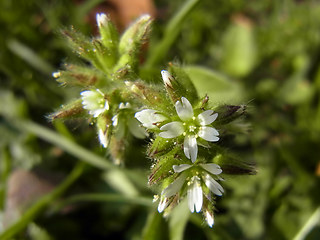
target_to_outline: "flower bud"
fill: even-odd
[[[97,117],[97,128],[99,140],[101,145],[105,148],[107,148],[108,147],[112,131],[112,121],[109,115],[105,113],[103,113]]]
[[[80,117],[85,114],[81,101],[81,99],[78,99],[66,105],[61,106],[60,110],[49,115],[48,118],[52,121],[56,120],[57,119],[62,119],[64,120],[73,118]]]
[[[187,74],[180,68],[176,66],[172,65],[171,65],[169,69],[169,71],[163,70],[161,72],[162,78],[164,82],[166,90],[173,104],[175,104],[182,97],[184,97],[188,99],[192,104],[196,102],[198,98],[197,92],[193,84]]]
[[[246,105],[238,105],[240,106],[232,105],[223,105],[214,110],[219,114],[219,117],[216,122],[216,124],[221,124],[221,125],[230,123],[231,122],[239,118],[245,113],[246,109]]]
[[[139,53],[141,49],[142,44],[146,41],[150,31],[151,19],[149,15],[143,15],[135,21],[125,32],[122,36],[119,43],[119,50],[120,58],[117,64],[114,68],[114,71],[118,71],[120,69],[127,69],[128,73],[136,72],[139,60]]]
[[[97,22],[99,29],[101,37],[101,41],[104,46],[110,50],[113,54],[117,52],[117,48],[119,40],[119,35],[117,30],[113,23],[111,21],[108,15],[104,14],[105,13],[101,13],[96,15]]]

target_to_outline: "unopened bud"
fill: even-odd
[[[59,78],[61,75],[61,73],[59,72],[53,72],[52,75],[54,78]]]
[[[96,20],[99,28],[103,27],[101,26],[107,23],[108,19],[107,15],[103,13],[98,13],[96,16]]]
[[[167,71],[166,70],[162,70],[161,72],[162,78],[166,86],[170,87],[171,89],[172,87],[172,82],[174,81],[174,77]]]

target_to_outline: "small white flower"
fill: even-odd
[[[191,212],[200,212],[202,207],[203,201],[203,191],[201,185],[202,180],[212,193],[220,197],[224,191],[221,185],[215,180],[210,175],[219,175],[223,171],[219,165],[212,163],[207,164],[200,164],[201,168],[204,170],[200,176],[196,175],[191,177],[187,184],[188,186],[187,192],[188,202],[188,206]],[[161,194],[161,198],[160,202],[158,206],[158,211],[161,212],[168,206],[169,202],[169,198],[179,192],[182,187],[185,183],[187,176],[186,170],[191,168],[194,165],[184,164],[179,165],[173,165],[173,170],[177,173],[181,173],[168,187],[163,190]],[[212,219],[207,220],[209,225],[213,226],[213,216]]]
[[[81,95],[82,100],[83,108],[88,110],[90,115],[93,115],[93,117],[98,117],[99,115],[107,110],[109,110],[109,105],[107,99],[105,99],[105,95],[98,89],[94,90],[90,90],[84,91],[80,93]]]
[[[130,103],[129,102],[125,103],[121,102],[119,105],[119,113],[113,116],[112,120],[112,124],[114,127],[118,127],[122,132],[122,134],[117,134],[121,136],[126,132],[124,130],[126,126],[127,126],[132,135],[136,137],[136,138],[143,139],[147,136],[147,133],[145,129],[140,126],[138,121],[137,120],[137,119],[131,117],[131,115],[129,119],[126,118],[126,119],[119,120],[119,118],[121,119],[121,112],[126,109],[131,109],[132,107]]]
[[[183,135],[185,136],[184,143],[184,150],[185,156],[193,162],[197,161],[196,160],[198,151],[197,140],[198,137],[210,142],[215,142],[219,140],[219,133],[214,127],[207,126],[215,121],[218,116],[218,113],[214,113],[213,110],[208,110],[201,113],[195,118],[192,106],[188,100],[182,96],[181,101],[177,101],[175,105],[176,111],[181,121],[176,121],[165,124],[159,129],[162,131],[158,136],[165,138],[174,138]]]
[[[141,111],[140,111],[135,114],[135,118],[136,118],[141,122],[143,126],[149,129],[155,129],[157,128],[156,124],[160,122],[162,122],[167,119],[166,117],[154,110],[150,109],[146,109]]]

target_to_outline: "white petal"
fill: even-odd
[[[106,110],[104,109],[98,109],[94,110],[90,110],[89,113],[91,115],[93,115],[93,117],[97,117]]]
[[[167,71],[166,70],[162,70],[161,72],[162,78],[165,84],[166,85],[172,87],[172,83],[174,80],[173,76]]]
[[[224,190],[222,186],[217,182],[208,174],[206,175],[204,180],[206,185],[210,190],[212,192],[218,196],[222,196],[222,195],[224,192]]]
[[[209,172],[215,175],[217,175],[223,172],[222,171],[222,170],[220,166],[216,164],[212,163],[208,163],[210,164],[200,164],[200,166]]]
[[[137,119],[131,118],[128,121],[128,126],[129,130],[133,136],[134,136],[139,139],[144,139],[147,135],[147,133],[145,129],[139,126],[139,123]]]
[[[215,121],[218,116],[218,113],[213,114],[213,111],[212,110],[208,110],[206,111],[205,111],[201,113],[197,116],[199,123],[204,126],[210,124]]]
[[[126,109],[131,108],[131,104],[128,102],[125,103],[121,102],[118,107],[120,109]]]
[[[86,97],[90,97],[95,95],[95,92],[88,90],[86,91],[82,91],[80,94],[81,96]]]
[[[188,201],[188,205],[191,212],[195,212],[194,211],[195,208],[196,212],[200,212],[202,207],[203,202],[203,198],[202,189],[200,183],[198,179],[194,177],[194,182],[189,187],[187,191]]]
[[[150,109],[146,109],[141,111],[140,111],[135,114],[135,118],[137,118],[143,125],[145,127],[149,129],[156,129],[157,127],[155,124],[159,122],[161,122],[167,119],[166,117],[158,113],[157,112],[157,111]]]
[[[185,170],[190,168],[191,166],[192,168],[192,165],[186,164],[183,164],[179,165],[173,165],[174,172],[179,173]]]
[[[193,163],[195,162],[197,158],[198,148],[196,139],[194,135],[187,135],[184,140],[184,151],[185,155],[189,160],[190,158]]]
[[[99,12],[96,16],[96,20],[99,27],[100,27],[107,22],[108,18],[107,18],[106,14],[102,13],[99,14]]]
[[[208,223],[209,227],[212,227],[214,224],[214,218],[213,214],[208,211],[206,211],[205,215],[207,223]]]
[[[171,122],[166,124],[159,129],[162,131],[164,131],[160,133],[159,136],[165,138],[173,138],[181,135],[184,131],[184,127],[182,123],[180,122],[174,121],[176,122]]]
[[[186,175],[182,173],[179,177],[172,182],[169,186],[162,191],[161,195],[162,195],[168,198],[176,194],[181,188],[185,182],[186,178]]]
[[[168,198],[164,197],[161,197],[158,207],[158,212],[160,213],[167,207],[169,203]]]
[[[202,207],[203,202],[203,198],[202,189],[200,183],[197,183],[195,188],[194,189],[195,205],[196,212],[200,212]]]
[[[107,148],[108,144],[108,140],[106,135],[100,128],[98,134],[99,140],[101,144],[104,148]]]
[[[112,124],[115,128],[118,124],[119,120],[119,114],[117,114],[113,116],[112,120]]]
[[[85,91],[81,92],[83,108],[89,110],[89,114],[93,115],[94,117],[98,117],[99,115],[107,110],[109,110],[109,106],[108,102],[105,98],[105,96],[99,89],[95,89],[97,90]]]
[[[122,102],[121,102],[118,107],[120,109],[124,109],[125,107],[124,103]]]
[[[105,102],[104,108],[105,110],[109,110],[109,105],[107,99]]]
[[[207,141],[214,142],[218,141],[219,139],[220,138],[216,136],[219,136],[219,132],[214,128],[210,127],[201,127],[198,133],[199,137],[200,137]]]
[[[193,110],[192,106],[188,100],[184,97],[182,97],[181,100],[183,102],[178,101],[175,103],[175,107],[178,115],[179,117],[182,121],[186,121],[192,119],[193,115]]]

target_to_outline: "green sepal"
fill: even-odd
[[[178,66],[171,64],[169,68],[169,71],[174,78],[170,86],[167,84],[165,84],[166,89],[173,103],[174,104],[183,97],[187,98],[190,102],[192,104],[196,103],[199,99],[197,91],[194,85],[189,77],[183,69]]]
[[[98,133],[98,135],[100,130],[105,134],[106,138],[106,146],[108,146],[110,142],[110,140],[112,133],[113,129],[112,120],[112,116],[107,112],[104,113],[99,115],[97,118],[96,124]]]
[[[221,154],[219,154],[214,157],[213,162],[217,164],[221,167],[222,171],[223,174],[236,175],[254,175],[257,173],[254,162],[245,162],[232,155],[225,153]]]
[[[120,55],[129,54],[127,53],[135,54],[139,51],[141,46],[147,39],[149,32],[150,32],[151,18],[149,15],[143,15],[140,17],[134,22],[132,24],[124,33],[121,37],[119,44],[119,51]]]
[[[111,50],[106,47],[102,44],[100,40],[94,39],[92,42],[93,46],[95,47],[95,51],[97,59],[101,62],[100,63],[103,67],[103,71],[107,73],[109,73],[112,71],[112,67],[113,67],[117,60],[117,57],[111,51]]]
[[[148,156],[151,158],[155,158],[165,154],[172,150],[175,146],[175,140],[173,139],[165,139],[159,136],[155,138],[150,145],[147,151]]]
[[[94,66],[102,71],[104,71],[103,65],[102,65],[97,57],[96,52],[96,50],[90,39],[78,32],[77,32],[73,29],[69,30],[63,30],[62,32],[63,36],[67,38],[70,46],[78,55],[92,63]]]
[[[164,155],[158,158],[156,158],[156,160],[155,164],[153,164],[151,173],[149,177],[149,184],[152,185],[157,183],[171,176],[173,172],[173,165],[177,165],[181,164],[181,158],[180,153],[181,155],[180,146],[176,146]]]
[[[115,72],[121,69],[126,68],[129,73],[137,71],[137,67],[139,62],[139,55],[141,48],[142,44],[145,43],[149,35],[151,22],[151,19],[149,15],[143,15],[134,22],[124,33],[121,37],[118,50],[119,52],[120,58],[117,64],[114,69]]]
[[[132,98],[132,100],[138,100],[138,102],[142,103],[146,108],[150,108],[161,111],[162,112],[168,112],[167,106],[171,106],[173,111],[174,110],[172,105],[166,96],[164,91],[160,88],[156,86],[148,85],[141,81],[138,80],[134,82],[128,81],[126,81],[125,84],[127,88],[123,93],[123,97],[126,98]]]
[[[110,151],[108,151],[111,157],[113,162],[117,165],[123,164],[125,159],[125,155],[127,146],[125,138],[118,138],[114,135],[112,135],[110,139],[110,141],[108,149]]]
[[[216,125],[214,126],[227,124],[237,119],[238,119],[245,114],[246,110],[246,105],[220,105],[222,106],[218,106],[214,111],[218,113],[218,117],[214,123]]]
[[[119,42],[119,34],[116,28],[112,22],[109,16],[105,14],[103,14],[102,18],[104,19],[99,23],[98,24],[102,44],[107,48],[114,59],[115,60],[117,59],[118,53],[117,49]]]
[[[81,99],[77,99],[65,105],[62,105],[59,110],[49,115],[48,118],[52,121],[57,120],[55,119],[60,119],[64,120],[76,118],[85,116],[86,113],[82,105],[82,101]]]

